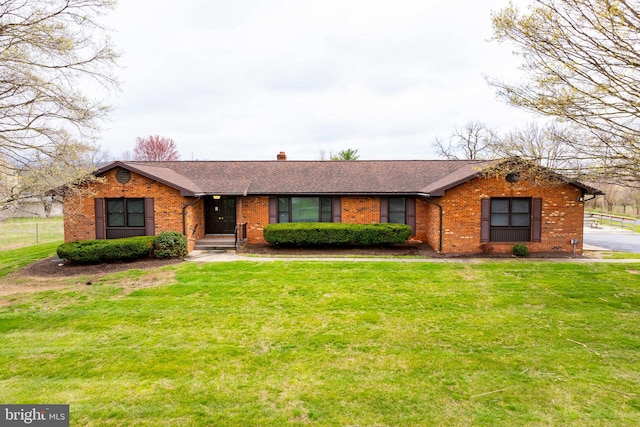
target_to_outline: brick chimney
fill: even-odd
[[[280,161],[286,161],[287,159],[287,157],[284,151],[280,151],[277,155],[277,160]]]

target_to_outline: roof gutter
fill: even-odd
[[[443,207],[439,204],[434,201],[429,194],[418,194],[423,197],[425,201],[432,204],[438,208],[439,212],[439,237],[438,254],[442,255],[443,247]]]

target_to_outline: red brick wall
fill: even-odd
[[[511,184],[500,178],[479,178],[446,191],[445,196],[431,200],[442,207],[443,219],[442,249],[444,254],[465,253],[478,253],[482,252],[480,238],[480,209],[481,199],[485,197],[542,197],[542,241],[538,243],[526,243],[531,252],[574,252],[570,239],[581,239],[577,249],[577,254],[582,252],[583,203],[578,200],[581,195],[580,189],[570,185],[559,185],[551,184],[543,186],[524,180]],[[247,235],[249,243],[264,243],[263,226],[269,223],[269,196],[249,196],[241,199],[238,203],[239,222],[247,222]],[[416,234],[413,239],[427,243],[437,251],[440,243],[439,207],[423,198],[416,198]],[[341,215],[343,223],[378,223],[380,219],[380,197],[344,196],[341,200]],[[513,243],[491,243],[494,252],[510,253]]]
[[[440,238],[440,209],[433,203],[429,202],[423,198],[419,198],[416,202],[416,210],[417,234],[416,239],[427,244],[437,251],[439,250]],[[439,200],[435,200],[435,204],[439,202]]]
[[[431,200],[442,206],[443,220],[442,229],[443,253],[481,253],[480,230],[480,211],[481,199],[487,197],[542,197],[542,243],[527,243],[531,252],[574,252],[570,239],[580,239],[577,252],[582,253],[583,203],[578,200],[581,195],[579,188],[565,184],[540,186],[524,179],[516,183],[508,183],[502,177],[492,178],[478,178],[446,191],[445,196]],[[82,197],[68,197],[65,201],[65,241],[95,239],[95,225],[94,198],[98,196],[106,198],[127,197],[131,198],[150,197],[154,198],[155,218],[155,233],[172,230],[183,232],[183,208],[185,208],[185,227],[191,251],[197,239],[204,237],[204,200],[183,197],[173,188],[133,173],[128,183],[122,184],[116,181],[114,169],[105,175],[105,182],[93,184],[89,192],[82,193]],[[237,222],[247,222],[247,238],[250,243],[264,243],[263,228],[269,221],[269,196],[249,196],[237,199]],[[343,223],[378,223],[380,219],[380,197],[344,196],[341,200],[341,215]],[[439,208],[421,197],[416,199],[416,235],[412,238],[426,243],[438,251],[440,239]],[[514,243],[501,244],[490,243],[494,252],[510,252]]]
[[[264,243],[263,230],[264,225],[269,224],[269,197],[265,196],[249,196],[247,197],[243,197],[239,203],[237,212],[239,221],[237,222],[247,222],[247,241],[250,243]]]
[[[183,198],[183,205],[188,203],[189,205],[185,210],[185,223],[186,235],[188,242],[188,250],[192,251],[197,240],[203,238],[205,235],[205,224],[204,220],[205,216],[204,199],[200,198],[199,199],[191,198]],[[182,227],[180,230],[175,230],[182,232]]]
[[[242,198],[238,208],[238,218],[243,222],[247,222],[247,234],[249,243],[264,243],[263,230],[264,225],[269,223],[269,196],[249,196]],[[358,196],[345,196],[341,198],[341,219],[343,223],[352,223],[357,224],[376,223],[380,223],[380,197]],[[426,235],[427,226],[426,222],[417,225],[418,239],[423,239]],[[426,202],[420,200],[416,206],[418,219],[422,212],[426,210]]]
[[[95,210],[94,201],[95,197],[106,198],[139,198],[150,197],[154,199],[154,216],[155,234],[165,231],[174,231],[183,232],[183,222],[182,211],[183,207],[192,202],[196,201],[195,205],[187,208],[186,225],[189,244],[189,250],[192,250],[196,240],[204,235],[203,219],[204,215],[204,204],[194,198],[187,198],[180,196],[179,191],[158,182],[133,173],[129,182],[125,184],[120,183],[115,179],[116,169],[105,173],[104,182],[93,183],[90,187],[83,190],[77,195],[66,198],[64,204],[64,227],[65,241],[95,239]]]
[[[573,252],[574,248],[570,241],[575,238],[580,240],[576,252],[582,254],[583,212],[583,202],[579,201],[582,192],[572,185],[548,183],[542,184],[523,179],[516,183],[509,183],[502,177],[493,177],[489,178],[478,178],[446,191],[445,196],[435,199],[443,208],[443,254],[462,253],[481,253],[480,231],[481,199],[489,197],[538,197],[542,199],[542,242],[527,242],[530,252]],[[494,243],[489,243],[494,252],[510,253],[514,243]]]
[[[376,223],[380,222],[380,197],[360,197],[346,196],[341,198],[341,222],[346,223],[359,224]]]
[[[269,196],[249,196],[242,198],[241,214],[242,222],[247,222],[247,234],[249,243],[264,243],[263,230],[264,225],[269,223]],[[341,218],[343,223],[356,223],[360,224],[369,223],[379,223],[380,219],[380,197],[352,196],[346,196],[341,198]]]
[[[341,198],[342,212],[342,222],[362,224],[380,222],[380,197],[369,197],[345,196]],[[437,222],[439,215],[434,206],[426,201],[422,198],[416,198],[416,220],[415,235],[410,239],[428,243],[432,246],[437,248],[437,244],[432,243],[438,241],[436,237],[438,226]]]

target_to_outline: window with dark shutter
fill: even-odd
[[[398,224],[406,224],[406,201],[404,197],[388,197],[388,222]]]
[[[481,201],[481,242],[484,243],[490,242],[491,236],[490,230],[491,210],[491,199],[487,198],[483,198]]]
[[[389,201],[387,197],[381,197],[380,200],[380,223],[388,223],[389,221]]]
[[[528,198],[491,198],[490,203],[488,220],[490,229],[490,233],[489,237],[491,242],[527,242],[532,240],[531,228],[532,218],[532,199]],[[483,214],[482,222],[486,221],[487,217]]]
[[[540,242],[542,239],[542,198],[533,198],[532,201],[532,242]]]
[[[104,199],[100,198],[96,198],[94,202],[95,210],[95,219],[96,235],[96,239],[105,239],[105,229],[104,206]]]
[[[338,211],[338,223],[340,216],[339,210],[340,203],[338,198],[338,203],[331,197],[297,196],[291,197],[282,197],[274,198],[273,209],[276,209],[275,216],[276,222],[284,223],[289,222],[332,222],[336,218],[334,210],[336,207]]]
[[[278,223],[279,202],[279,198],[277,197],[270,197],[269,200],[269,223],[271,224]]]
[[[380,200],[380,223],[387,223],[408,224],[412,229],[413,233],[415,233],[416,223],[416,203],[414,198],[398,197],[382,197]]]
[[[339,197],[333,197],[332,200],[332,222],[339,223],[341,222],[341,198]]]
[[[416,230],[416,198],[406,198],[406,224],[412,228],[412,234],[416,235],[415,234]]]
[[[139,236],[143,236],[147,234],[149,227],[148,228],[149,217],[145,215],[146,209],[149,205],[149,200],[151,200],[151,209],[150,215],[153,215],[153,207],[152,203],[153,199],[131,198],[121,198],[117,199],[104,199],[106,219],[105,217],[105,237],[109,239]],[[153,235],[153,227],[151,227],[151,235]],[[151,221],[151,226],[153,225],[153,221]]]
[[[145,232],[145,235],[150,236],[155,236],[155,221],[154,198],[145,198],[144,201]]]

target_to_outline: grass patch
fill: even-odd
[[[640,421],[640,273],[640,264],[513,262],[459,263],[283,262],[187,263],[162,269],[176,273],[171,284],[124,292],[122,283],[139,280],[143,272],[120,273],[86,288],[30,294],[0,309],[0,392],[4,403],[70,403],[72,425],[114,426],[291,425],[638,425]]]
[[[602,252],[602,257],[606,259],[640,259],[640,254],[623,252]]]
[[[23,267],[37,260],[49,257],[56,254],[56,249],[63,241],[55,241],[53,242],[23,247],[12,250],[0,251],[0,277],[3,277],[10,273]]]
[[[62,217],[52,217],[50,218],[12,218],[0,221],[0,247],[4,249],[10,249],[43,243],[61,241],[64,237],[64,229]]]

